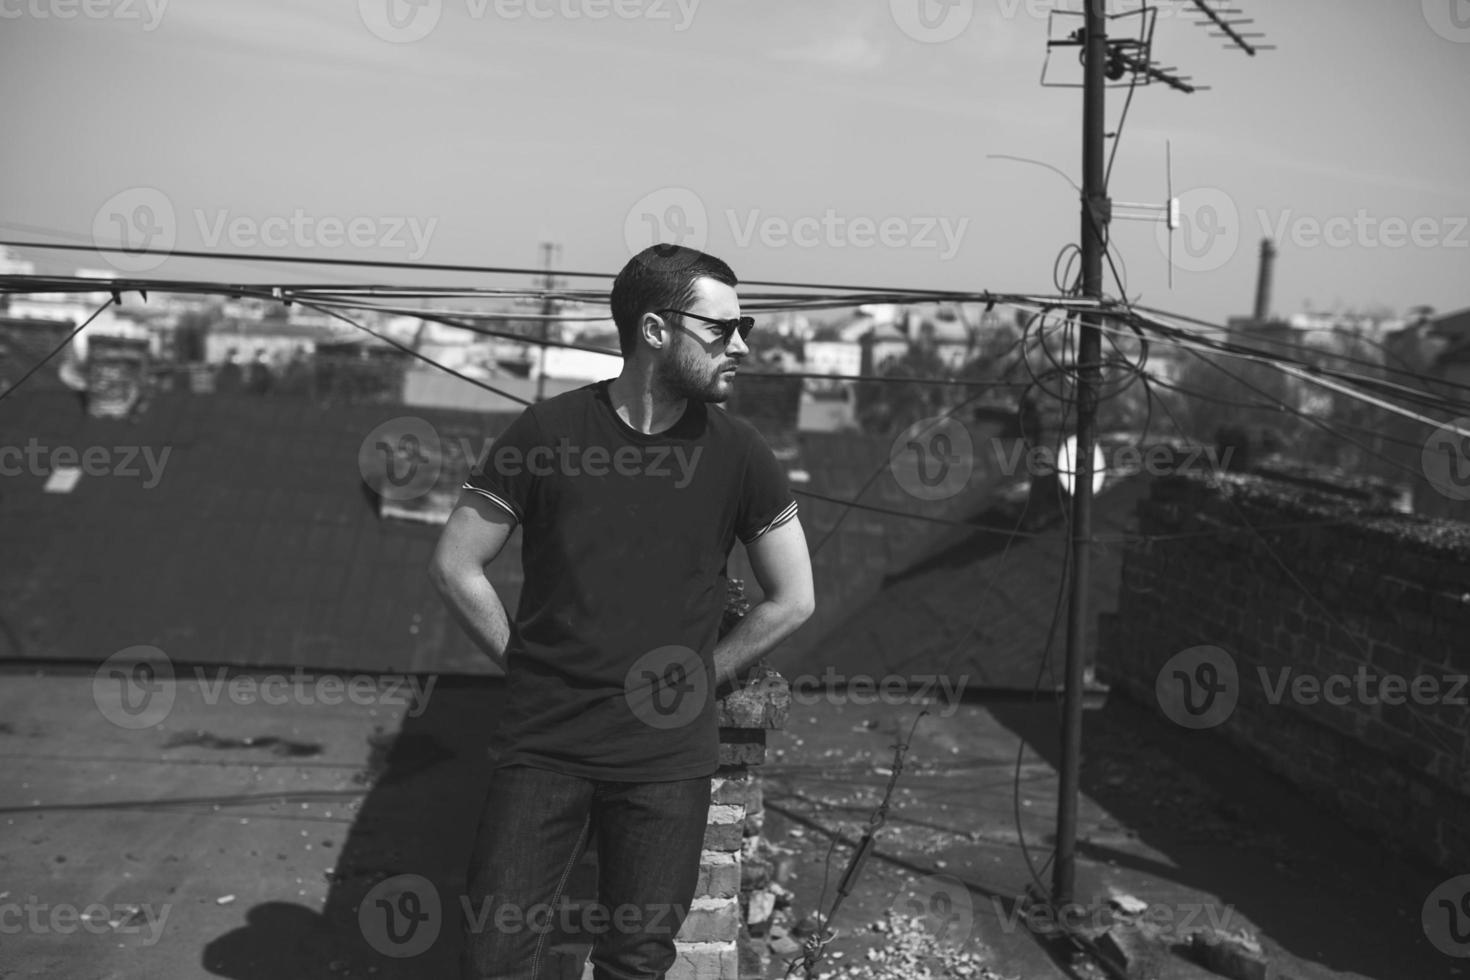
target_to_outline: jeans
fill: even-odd
[[[661,980],[675,961],[674,941],[696,890],[711,790],[710,777],[648,783],[590,780],[523,765],[508,765],[493,771],[468,873],[462,980],[540,980],[551,971],[547,915],[565,907],[567,882],[594,834],[598,859],[598,904],[583,919],[585,931],[595,937],[591,957],[595,980]]]

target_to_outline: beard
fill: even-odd
[[[724,360],[709,366],[703,357],[692,357],[687,347],[681,344],[656,365],[652,380],[655,387],[671,399],[685,399],[710,403],[721,403],[727,401],[731,393],[730,384],[721,372],[733,362]]]

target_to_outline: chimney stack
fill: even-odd
[[[1272,296],[1274,265],[1276,254],[1276,248],[1272,239],[1266,237],[1261,243],[1258,278],[1254,314],[1254,322],[1263,323],[1269,318]]]

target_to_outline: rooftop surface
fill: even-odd
[[[502,691],[499,679],[419,680],[418,693],[323,687],[313,679],[276,678],[177,665],[176,697],[156,725],[124,729],[104,715],[106,675],[67,666],[9,668],[0,687],[0,750],[9,777],[0,788],[0,902],[8,924],[0,952],[0,976],[106,980],[182,980],[186,978],[426,978],[452,975],[457,933],[448,925],[424,954],[395,960],[374,951],[359,925],[358,908],[371,884],[397,873],[423,874],[443,896],[457,895],[485,782],[486,745]],[[1430,947],[1420,928],[1420,907],[1438,879],[1346,830],[1235,752],[1162,723],[1117,699],[1088,714],[1078,858],[1078,901],[1124,892],[1168,914],[1179,929],[1214,922],[1256,935],[1286,977],[1421,980],[1464,976],[1462,968]],[[955,935],[995,976],[1030,980],[1068,975],[1018,916],[1016,901],[1031,879],[1016,833],[1016,810],[1033,861],[1042,866],[1051,844],[1057,787],[1054,704],[1014,700],[931,706],[915,737],[876,853],[838,917],[831,967],[862,960],[885,939],[869,925],[913,897],[944,891],[956,902]],[[850,851],[840,844],[824,874],[830,839],[855,841],[886,785],[895,734],[913,724],[918,704],[859,705],[838,696],[797,699],[786,732],[775,734],[765,774],[766,837],[792,853],[793,916],[811,914],[825,889],[827,908]],[[282,705],[265,702],[271,690],[290,693]],[[1181,968],[1170,977],[1208,976]]]

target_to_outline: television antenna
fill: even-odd
[[[1047,57],[1043,66],[1042,85],[1059,84],[1047,81],[1053,49],[1077,47],[1083,73],[1083,136],[1081,204],[1081,294],[1098,302],[1104,298],[1103,264],[1113,205],[1108,196],[1106,88],[1124,83],[1130,88],[1157,83],[1191,95],[1203,88],[1154,59],[1153,38],[1158,9],[1145,0],[1140,11],[1109,16],[1107,0],[1082,0],[1082,12],[1053,11],[1048,23]],[[1101,379],[1101,315],[1091,311],[1081,314],[1076,379],[1075,489],[1071,513],[1071,566],[1073,571],[1068,604],[1060,769],[1051,902],[1058,910],[1069,906],[1074,895],[1085,664],[1084,660],[1090,557],[1096,416]],[[1162,0],[1173,3],[1190,3],[1203,18],[1195,22],[1252,56],[1267,47],[1253,42],[1261,33],[1238,30],[1251,22],[1223,0]],[[1124,205],[1120,217],[1158,221],[1159,205]],[[1178,224],[1178,204],[1173,195],[1170,149],[1168,198],[1163,213],[1171,233]],[[1139,17],[1137,33],[1110,39],[1108,26],[1130,16]],[[1082,17],[1078,28],[1058,35],[1053,32],[1060,18]]]

